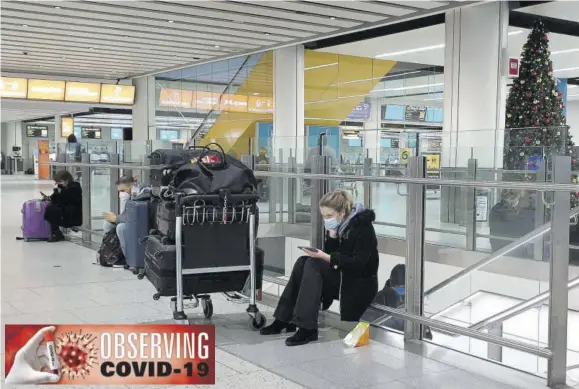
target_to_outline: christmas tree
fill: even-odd
[[[520,62],[519,77],[514,80],[507,100],[506,113],[506,123],[504,157],[504,170],[533,170],[536,163],[543,161],[549,166],[553,155],[570,155],[572,159],[572,171],[577,169],[577,154],[563,114],[562,92],[557,91],[550,56],[548,35],[543,23],[539,18],[535,23],[521,54]],[[533,180],[533,175],[521,174],[511,174],[509,178]],[[579,204],[577,194],[572,194],[571,199],[571,206],[576,208]],[[576,182],[575,176],[571,179]]]

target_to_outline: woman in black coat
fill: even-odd
[[[340,300],[341,321],[358,321],[371,303],[378,290],[377,272],[379,260],[376,235],[372,224],[375,219],[375,213],[360,204],[354,204],[348,192],[337,190],[324,196],[320,202],[320,211],[324,219],[326,234],[324,249],[315,251],[304,249],[307,256],[300,257],[296,262],[287,285],[282,293],[274,316],[276,320],[270,325],[261,330],[262,335],[280,334],[283,330],[290,332],[298,331],[286,340],[286,345],[293,346],[305,344],[318,339],[318,315],[321,304],[326,310],[336,298]]]
[[[63,227],[67,228],[82,225],[82,190],[80,184],[74,181],[72,175],[67,171],[61,171],[56,174],[54,178],[56,186],[52,195],[47,197],[49,204],[46,209],[44,218],[51,226],[51,235],[48,242],[55,242],[64,240],[64,236],[58,227]]]

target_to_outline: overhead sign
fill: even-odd
[[[28,79],[28,99],[41,100],[46,100],[63,101],[65,96],[65,88],[66,82],[64,81],[44,80],[32,79]]]
[[[273,113],[274,107],[274,101],[272,97],[250,96],[231,94],[224,94],[208,91],[200,91],[184,90],[168,88],[161,88],[159,95],[159,107],[166,107],[203,110],[218,110],[232,112],[267,113]]]
[[[65,100],[75,102],[87,102],[98,103],[100,102],[101,84],[76,82],[66,82]]]
[[[405,121],[409,121],[422,122],[426,120],[426,107],[420,106],[406,106],[405,115]]]
[[[161,88],[160,92],[159,105],[162,106],[180,108],[192,108],[193,91],[175,89],[165,88]]]
[[[103,84],[101,90],[101,95],[100,102],[108,104],[123,104],[130,105],[134,104],[135,87],[131,85],[109,85]]]
[[[371,104],[366,102],[360,102],[348,116],[347,120],[366,120],[370,117],[371,109]]]
[[[48,137],[48,127],[46,126],[32,125],[27,125],[26,128],[26,133],[27,137],[42,137],[44,138]]]
[[[13,78],[1,77],[0,82],[0,97],[9,98],[26,99],[27,95],[27,86],[28,80],[24,78]]]
[[[73,118],[66,117],[61,119],[61,136],[65,138],[74,133],[74,122]]]

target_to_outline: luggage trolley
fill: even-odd
[[[176,323],[187,323],[188,319],[184,311],[184,298],[201,300],[205,316],[210,318],[213,310],[210,296],[198,293],[225,293],[227,297],[232,297],[226,293],[242,291],[247,282],[247,272],[249,272],[249,295],[241,299],[230,299],[240,303],[249,302],[247,310],[250,328],[259,329],[267,323],[265,317],[259,310],[256,304],[257,282],[256,259],[256,217],[258,194],[232,194],[223,190],[220,194],[206,195],[186,195],[182,193],[175,193],[176,228],[175,233],[176,259],[176,294],[174,298],[173,315]],[[192,296],[185,296],[184,286],[189,290],[194,289]],[[195,275],[192,280],[184,281],[184,277]]]

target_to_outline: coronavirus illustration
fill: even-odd
[[[72,380],[77,379],[83,379],[90,374],[91,368],[97,363],[98,353],[98,349],[94,343],[96,337],[91,334],[82,334],[82,330],[76,333],[70,331],[57,338],[56,346],[56,350],[60,360],[62,375]]]

